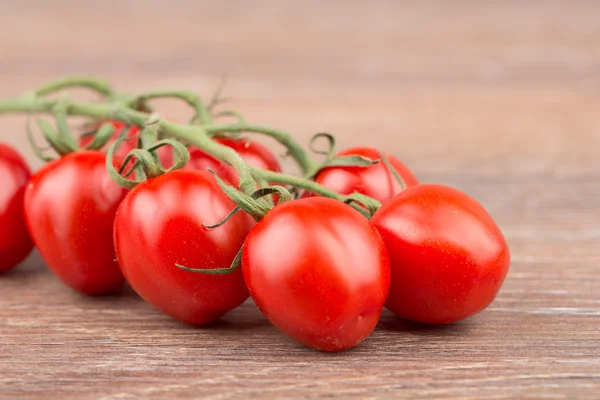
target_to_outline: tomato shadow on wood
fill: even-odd
[[[422,336],[430,336],[443,334],[464,333],[471,329],[471,325],[469,321],[462,321],[450,324],[437,325],[433,324],[428,324],[410,321],[399,317],[388,311],[384,310],[378,325],[377,329],[384,331],[404,332]]]
[[[222,317],[217,320],[205,325],[197,326],[189,325],[171,318],[172,323],[177,325],[178,329],[214,331],[232,332],[237,331],[256,330],[265,331],[271,329],[275,329],[265,317],[260,312],[251,300],[247,300],[243,304],[227,313]]]
[[[99,311],[114,310],[126,312],[138,313],[147,307],[151,307],[141,298],[135,292],[127,283],[116,292],[99,295],[87,295],[79,292],[61,282],[56,283],[60,285],[61,297],[69,296],[64,300],[89,310],[97,310]],[[53,278],[57,280],[58,278]]]
[[[205,325],[195,326],[171,319],[170,324],[174,326],[178,329],[201,331],[211,331],[230,332],[256,330],[275,329],[266,319],[255,318],[245,318],[241,320],[228,319],[226,315],[224,318],[212,322]]]
[[[49,274],[50,272],[45,266],[44,262],[36,251],[32,251],[23,262],[10,270],[0,274],[0,279],[5,280],[26,280],[37,275]]]
[[[209,324],[201,327],[196,327],[196,329],[214,330],[223,331],[228,331],[232,332],[237,331],[253,330],[276,329],[266,319],[262,318],[245,318],[241,320],[228,319],[227,316],[223,319],[220,319]]]

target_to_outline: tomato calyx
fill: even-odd
[[[132,138],[122,138],[114,142],[108,149],[106,160],[106,164],[109,174],[114,181],[121,186],[130,189],[134,187],[145,180],[153,178],[177,169],[182,169],[187,163],[190,157],[186,147],[181,143],[172,139],[165,139],[157,142],[158,134],[158,130],[160,118],[153,114],[149,118],[140,135],[140,141],[142,148],[136,148],[131,150],[125,157],[119,170],[115,169],[113,157],[116,151],[123,142]],[[169,168],[165,169],[156,151],[163,146],[171,146],[177,155],[177,161]],[[127,179],[135,170],[139,173],[137,179]],[[127,171],[125,170],[132,160],[135,160]]]
[[[279,199],[277,205],[291,200],[292,196],[287,188],[277,185],[272,185],[257,189],[249,195],[228,184],[219,177],[212,169],[207,170],[213,175],[219,186],[228,197],[237,205],[223,220],[216,224],[212,225],[205,225],[206,229],[211,229],[221,226],[230,218],[238,212],[243,211],[250,215],[256,221],[260,220],[273,208],[266,202],[260,200],[264,197],[272,195],[278,195]]]
[[[289,201],[292,197],[289,191],[284,186],[269,186],[261,188],[255,191],[249,196],[224,182],[213,170],[209,169],[209,171],[214,177],[218,184],[225,194],[238,205],[220,221],[212,225],[203,224],[206,229],[214,229],[223,225],[240,211],[246,212],[257,221],[261,220],[271,209],[267,204],[258,200],[261,198],[275,194],[279,196],[278,204]],[[242,246],[230,266],[226,268],[206,269],[200,269],[190,268],[176,263],[176,267],[189,272],[208,274],[226,274],[234,272],[240,266],[243,247]]]
[[[91,136],[92,140],[82,148],[88,150],[99,150],[103,148],[109,141],[115,133],[115,126],[111,123],[105,122],[96,130],[92,132],[87,132],[80,136],[80,138],[86,136]],[[129,131],[130,127],[127,126],[121,131],[120,136],[124,136],[125,132]]]
[[[114,134],[114,126],[109,123],[105,123],[100,126],[98,130],[94,132],[94,137],[87,145],[80,147],[73,136],[66,121],[66,115],[64,106],[58,108],[55,114],[56,120],[56,129],[46,119],[38,119],[36,122],[46,141],[55,152],[61,157],[77,151],[88,150],[98,150],[105,146]],[[34,153],[37,157],[46,162],[54,160],[55,158],[44,153],[48,149],[39,147],[36,143],[32,132],[29,117],[25,127],[27,138]]]
[[[178,169],[182,169],[189,160],[189,154],[183,144],[171,139],[162,140],[145,149],[133,149],[128,153],[123,162],[122,167],[118,171],[114,166],[113,161],[113,157],[116,150],[126,139],[120,139],[112,144],[109,148],[106,159],[106,165],[111,178],[118,184],[123,187],[130,189],[144,181]],[[156,155],[155,151],[164,146],[171,146],[179,157],[171,168],[165,169]],[[143,178],[135,179],[127,179],[134,171],[141,171],[143,174]],[[127,165],[132,159],[136,159],[133,165],[126,171]]]
[[[343,202],[349,205],[354,202],[364,206],[367,208],[370,216],[374,215],[381,206],[382,204],[377,200],[358,192],[355,192],[347,196],[347,199]]]
[[[264,187],[257,190],[248,196],[225,183],[215,172],[209,169],[209,171],[215,178],[222,190],[238,205],[226,216],[218,223],[211,225],[203,225],[208,229],[214,229],[226,223],[229,219],[242,210],[246,212],[250,215],[257,221],[263,218],[270,209],[270,207],[265,207],[264,203],[256,201],[264,197],[275,194],[279,196],[278,204],[291,200],[291,193],[285,187],[276,185]]]

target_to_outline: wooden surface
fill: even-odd
[[[209,95],[225,71],[230,77],[226,95],[253,122],[290,129],[304,144],[313,132],[328,131],[337,134],[341,147],[363,143],[386,148],[404,160],[423,181],[451,184],[473,195],[485,205],[504,231],[512,251],[511,271],[499,296],[488,310],[462,323],[445,327],[427,327],[402,322],[386,312],[377,330],[358,348],[339,354],[321,354],[302,347],[272,328],[249,301],[220,322],[200,330],[187,327],[159,314],[129,291],[114,297],[89,298],[78,295],[54,279],[35,255],[15,271],[0,277],[0,398],[61,398],[108,399],[333,397],[348,398],[598,398],[600,391],[600,3],[594,1],[484,2],[367,2],[201,1],[23,1],[0,0],[0,97],[14,96],[59,75],[82,73],[104,76],[124,90],[181,87]],[[24,140],[23,116],[1,116],[0,139],[15,145],[33,160]],[[163,112],[176,118],[187,114],[179,104],[164,103]]]

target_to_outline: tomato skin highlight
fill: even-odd
[[[25,196],[25,212],[28,229],[41,256],[54,274],[70,287],[84,294],[99,295],[111,293],[120,289],[124,283],[124,278],[116,261],[112,238],[113,220],[119,204],[126,194],[126,189],[120,187],[110,178],[105,165],[105,154],[95,151],[84,151],[69,154],[47,164],[34,174],[27,188]]]
[[[379,163],[368,167],[343,167],[339,166],[323,168],[316,176],[314,181],[340,194],[347,195],[357,192],[373,198],[382,203],[390,199],[402,191],[402,187],[387,168],[381,160]],[[418,184],[418,180],[408,168],[400,160],[389,154],[385,153],[386,157],[408,187]],[[375,160],[380,160],[380,153],[377,149],[369,147],[354,147],[338,152],[336,156],[360,155]],[[305,191],[302,197],[312,197],[316,195]]]
[[[210,173],[203,171],[177,170],[148,180],[133,188],[119,208],[115,221],[114,241],[118,259],[123,272],[132,288],[145,300],[157,309],[175,319],[191,325],[202,325],[214,321],[242,303],[249,297],[240,269],[226,275],[212,275],[190,272],[179,269],[175,264],[201,269],[229,267],[242,245],[246,235],[254,223],[246,213],[238,213],[222,226],[212,229],[205,228],[202,224],[216,224],[236,206],[221,190]]]
[[[0,273],[10,270],[24,260],[34,247],[27,229],[24,213],[24,196],[27,184],[31,176],[30,170],[26,163],[19,153],[8,145],[0,143]]]
[[[245,280],[251,295],[258,307],[277,328],[301,343],[314,349],[331,352],[345,350],[358,344],[372,332],[378,321],[388,292],[390,281],[390,270],[387,252],[380,236],[373,225],[357,211],[340,202],[327,198],[315,197],[287,202],[275,207],[251,230],[244,245],[242,265]]]
[[[374,215],[371,221],[377,227],[388,249],[392,273],[392,281],[386,307],[402,318],[423,323],[444,324],[462,320],[483,310],[494,300],[508,272],[510,261],[510,253],[504,237],[490,215],[479,203],[464,193],[448,186],[421,184],[407,189],[383,205]]]

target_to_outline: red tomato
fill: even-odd
[[[95,151],[83,151],[69,154],[49,163],[34,174],[27,188],[25,196],[25,214],[29,231],[40,254],[49,267],[63,282],[81,293],[93,295],[106,294],[117,290],[124,284],[124,279],[116,261],[112,238],[114,216],[121,201],[127,191],[114,183],[107,172],[105,165],[105,154]]]
[[[123,161],[129,152],[137,147],[137,139],[140,133],[140,127],[132,125],[123,137],[132,139],[122,143],[113,156],[113,164],[117,169],[121,167]],[[168,168],[172,166],[174,162],[173,151],[169,146],[164,146],[158,149],[158,155],[164,167]],[[122,131],[128,126],[125,123],[117,121],[108,121],[111,122],[115,129],[112,137],[103,148],[105,152],[111,144],[121,137]],[[83,147],[90,143],[93,139],[93,135],[80,137],[79,143],[80,147]],[[94,129],[99,129],[102,124],[97,124],[92,127]]]
[[[7,145],[0,143],[0,260],[0,272],[4,272],[16,266],[31,252],[33,245],[27,230],[23,209],[25,188],[31,176],[30,170],[21,156],[13,149]]]
[[[281,167],[276,157],[268,148],[257,142],[245,139],[218,138],[214,140],[221,144],[229,147],[233,149],[249,164],[255,167],[276,172],[281,172]]]
[[[482,206],[466,194],[447,186],[423,184],[411,187],[384,204],[371,220],[380,232],[389,252],[392,271],[392,281],[386,307],[401,317],[418,322],[438,324],[450,323],[464,319],[485,309],[497,295],[508,271],[510,260],[509,249],[501,232],[491,217]]]
[[[291,337],[312,348],[323,351],[340,351],[355,346],[368,336],[376,326],[388,292],[390,281],[390,270],[388,258],[382,239],[373,225],[358,212],[342,203],[328,198],[314,197],[284,203],[275,207],[250,231],[244,246],[242,262],[243,273],[251,295],[259,308],[274,325]]]
[[[382,161],[377,164],[369,167],[329,167],[320,171],[315,178],[315,182],[343,195],[347,195],[358,192],[373,198],[383,203],[402,191],[400,184]],[[385,153],[386,157],[405,183],[406,187],[414,186],[418,183],[417,179],[407,167],[395,157]],[[353,147],[338,153],[337,156],[341,156],[360,155],[375,160],[380,160],[380,155],[378,149],[367,147]],[[315,195],[309,192],[305,192],[302,197],[310,197]]]
[[[214,171],[219,177],[229,184],[236,185],[239,183],[239,177],[235,169],[229,165],[215,158],[201,150],[195,147],[187,147],[190,155],[190,159],[184,169],[189,170],[207,171],[210,169]]]
[[[281,168],[277,159],[269,149],[257,142],[246,139],[242,139],[238,140],[226,138],[217,138],[215,141],[225,146],[232,148],[243,158],[245,162],[252,166],[276,172],[281,172]],[[239,183],[239,176],[234,168],[216,159],[195,147],[190,147],[190,161],[186,169],[206,170],[210,168],[221,178],[229,183],[237,186]]]
[[[213,224],[220,221],[236,206],[221,190],[212,176],[206,171],[177,170],[148,180],[133,188],[123,202],[116,216],[114,237],[118,260],[125,275],[132,288],[145,300],[159,310],[175,319],[193,325],[202,325],[214,321],[246,300],[248,295],[240,269],[226,275],[212,275],[190,272],[179,269],[176,264],[198,269],[226,268],[231,265],[253,223],[246,213],[239,213],[222,226],[212,229],[205,228],[203,224]]]

